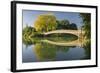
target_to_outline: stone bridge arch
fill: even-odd
[[[57,33],[62,33],[71,34],[75,35],[79,37],[81,33],[82,35],[84,32],[80,30],[54,30],[52,31],[51,31],[43,33],[45,35],[47,35]]]

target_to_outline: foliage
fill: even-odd
[[[32,37],[43,37],[44,35],[40,32],[32,32],[31,38]]]
[[[71,23],[69,26],[69,29],[76,30],[77,30],[77,25],[75,23]]]
[[[84,35],[85,38],[84,39],[83,47],[85,48],[86,58],[86,59],[90,59],[91,55],[91,14],[87,13],[80,13],[81,18],[82,17],[84,25],[82,26],[84,27],[82,27],[85,32]]]
[[[23,30],[23,39],[26,40],[24,39],[29,40],[33,37],[42,37],[44,35],[40,32],[36,32],[36,31],[34,27],[26,26]]]
[[[69,24],[69,21],[67,20],[56,20],[57,25],[57,29],[66,29]]]
[[[31,35],[33,31],[34,32],[35,32],[35,28],[28,26],[26,26],[23,30],[23,35]]]
[[[85,30],[85,34],[84,35],[86,39],[90,39],[91,37],[91,14],[89,13],[80,13],[80,17],[81,16],[83,20],[83,25],[84,23],[83,28],[84,32]]]
[[[52,60],[52,61],[57,59],[55,59],[57,52],[56,54],[57,51],[66,52],[64,53],[68,52],[70,47],[58,46],[46,43],[42,43],[44,42],[40,43],[36,43],[34,46],[35,49],[32,50],[34,50],[39,61],[48,61]]]
[[[68,20],[62,20],[61,23],[62,28],[64,29],[68,28],[69,24],[70,24]]]
[[[57,26],[56,30],[57,29],[62,29],[60,20],[56,20]]]
[[[69,24],[71,23],[67,20],[56,20],[57,25],[57,29],[66,29],[73,30],[77,30],[77,25],[74,23]]]
[[[54,59],[56,55],[56,50],[54,46],[51,46],[51,47],[45,43],[46,44],[41,43],[37,43],[39,44],[36,44],[34,48],[35,48],[34,51],[36,52],[36,56],[37,56],[39,60],[43,61],[46,60],[44,61],[49,60],[54,60]],[[46,46],[43,46],[44,45]]]
[[[23,36],[22,35],[23,41],[25,44],[32,44],[31,36],[32,36],[35,31],[36,33],[35,28],[28,26],[26,26],[23,30],[22,32]]]
[[[56,21],[56,17],[53,15],[49,14],[45,14],[43,15],[39,15],[36,21],[35,20],[34,29],[35,27],[36,31],[41,32],[47,32],[53,30],[55,30],[57,26]]]

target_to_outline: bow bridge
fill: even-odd
[[[82,34],[85,33],[81,30],[52,30],[54,31],[45,32],[42,34],[47,35],[57,33],[62,33],[71,34],[75,35],[79,37],[81,33]]]

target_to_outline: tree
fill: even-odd
[[[75,23],[71,23],[68,27],[68,29],[77,30],[77,25]]]
[[[85,36],[86,39],[90,39],[91,37],[91,14],[89,13],[80,13],[80,17],[82,17],[83,21],[83,25],[84,23],[83,28],[83,29],[85,32],[84,36]]]
[[[66,26],[70,24],[68,20],[62,20],[61,23],[61,25],[66,27]]]
[[[58,20],[56,21],[57,25],[57,29],[67,29],[69,24],[70,24],[68,20]]]
[[[53,30],[55,30],[57,26],[56,21],[56,17],[54,15],[48,14],[42,14],[44,15],[39,15],[36,21],[35,20],[34,29],[35,27],[36,31],[41,32],[45,32]]]
[[[74,23],[69,24],[71,23],[67,20],[63,20],[59,21],[61,20],[56,20],[57,25],[57,29],[68,29],[77,30],[77,25]]]
[[[26,26],[23,30],[23,35],[27,34],[25,35],[31,35],[33,31],[34,33],[36,31],[35,28],[30,26]]]
[[[23,43],[28,44],[32,44],[32,41],[30,36],[34,33],[32,32],[35,32],[35,29],[33,27],[27,26],[23,29],[22,33],[23,37],[22,35],[23,39]]]
[[[36,43],[34,47],[36,49],[32,49],[34,50],[39,61],[45,61],[50,60],[54,60],[56,55],[56,50],[54,45],[52,45],[45,43]],[[44,45],[45,45],[45,46],[44,47]],[[51,50],[51,48],[52,48],[52,49]]]
[[[57,29],[62,29],[61,22],[60,20],[56,20],[57,26],[56,30]]]
[[[59,23],[61,23],[61,27],[64,29],[67,29],[69,25],[70,24],[68,20],[63,20]]]

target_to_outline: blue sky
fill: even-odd
[[[55,16],[57,20],[63,20],[64,19],[69,20],[70,23],[75,23],[78,27],[79,29],[82,25],[82,18],[80,18],[79,13],[73,12],[60,12],[56,11],[58,12],[54,11],[44,11],[30,10],[23,10],[23,29],[26,25],[30,26],[34,26],[34,23],[37,18],[38,15],[42,14],[46,14],[51,13]]]

